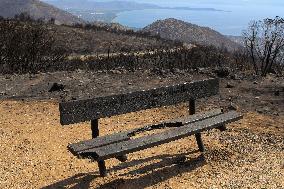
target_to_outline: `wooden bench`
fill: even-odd
[[[206,112],[195,114],[195,99],[207,97],[218,94],[219,90],[219,79],[208,79],[177,85],[164,87],[124,94],[103,97],[99,97],[94,99],[65,102],[60,103],[59,107],[60,111],[60,120],[62,125],[77,123],[91,120],[92,139],[69,145],[68,147],[69,151],[80,158],[90,158],[98,161],[100,176],[106,176],[106,171],[105,160],[111,158],[116,158],[122,162],[127,161],[127,154],[163,144],[186,137],[191,135],[195,135],[199,149],[202,153],[205,149],[201,137],[201,132],[215,128],[219,129],[222,131],[226,130],[225,124],[241,119],[242,115],[234,111],[225,113],[220,109],[213,110]],[[171,120],[153,125],[149,125],[127,131],[99,137],[99,119],[112,116],[158,107],[173,105],[185,102],[189,102],[189,116],[182,118]],[[135,138],[132,137],[138,134],[150,130],[167,128],[171,128],[161,133]]]

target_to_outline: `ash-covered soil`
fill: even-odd
[[[45,100],[52,99],[58,101],[63,101],[87,99],[103,96],[125,93],[141,90],[193,81],[207,78],[216,76],[212,73],[208,74],[200,74],[179,72],[175,74],[164,74],[161,76],[148,72],[123,73],[123,71],[114,70],[113,73],[101,73],[78,70],[80,71],[68,72],[44,73],[33,75],[12,75],[0,76],[0,99],[27,100]],[[247,74],[240,73],[221,79],[220,85],[220,95],[207,99],[200,100],[203,101],[209,101],[219,106],[225,107],[232,104],[236,109],[238,106],[241,111],[256,111],[263,114],[268,114],[276,116],[284,114],[284,77],[278,77],[274,75],[268,75],[265,79]],[[49,91],[55,83],[58,84],[53,91]]]
[[[147,73],[124,74],[117,72],[111,74],[78,71],[74,72],[62,72],[47,74],[12,76],[0,76],[0,91],[1,95],[0,106],[0,188],[117,188],[121,189],[142,188],[266,188],[284,189],[284,82],[283,78],[269,75],[265,78],[259,78],[252,76],[221,79],[220,95],[205,99],[197,100],[197,110],[202,111],[219,107],[227,109],[236,109],[244,113],[244,119],[229,125],[226,133],[215,130],[203,133],[203,138],[207,151],[203,154],[197,151],[197,146],[193,136],[153,148],[130,154],[128,162],[120,163],[115,159],[107,160],[109,175],[105,178],[99,177],[97,164],[88,160],[80,160],[73,156],[66,148],[68,144],[91,138],[90,122],[62,127],[59,121],[58,101],[65,100],[72,100],[120,93],[190,81],[207,77],[202,75],[182,73],[159,76]],[[182,104],[177,106],[173,106],[149,110],[117,116],[100,120],[101,135],[117,132],[169,119],[180,117],[188,114],[188,104]],[[63,84],[63,90],[49,92],[54,83]]]
[[[79,70],[74,72],[65,72],[45,73],[34,75],[18,75],[0,76],[0,94],[2,94],[1,99],[37,99],[74,100],[85,99],[116,94],[131,92],[138,90],[149,89],[155,87],[163,86],[180,83],[189,82],[193,80],[193,76],[188,74],[180,75],[182,76],[174,75],[170,75],[166,77],[157,77],[156,75],[139,72],[123,74],[119,71],[114,71],[114,73],[99,73]],[[56,83],[64,85],[64,89],[59,91],[49,92],[55,82]],[[194,79],[197,79],[205,78],[200,76]]]

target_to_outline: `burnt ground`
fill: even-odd
[[[87,160],[81,160],[73,156],[66,148],[68,144],[91,138],[90,124],[88,122],[65,127],[61,126],[59,120],[58,101],[94,97],[166,85],[199,79],[206,77],[201,75],[187,74],[157,76],[145,73],[122,74],[118,72],[111,74],[77,71],[47,74],[12,76],[0,76],[0,168],[0,188],[36,188],[55,189],[59,188],[86,189],[90,188],[103,189],[115,188],[119,189],[166,188],[259,188],[284,189],[284,124],[283,105],[284,101],[283,78],[270,75],[263,79],[248,75],[242,78],[228,79],[221,79],[220,95],[211,98],[199,100],[197,104],[199,112],[216,107],[236,108],[244,113],[244,119],[228,125],[228,129],[225,133],[215,130],[203,133],[203,138],[206,148],[206,152],[202,154],[198,152],[194,137],[190,137],[128,155],[129,160],[122,164],[115,159],[107,160],[109,175],[105,178],[99,177],[97,164]],[[122,131],[168,119],[180,117],[188,114],[188,104],[159,108],[107,118],[100,120],[101,135]],[[49,92],[55,82],[59,84],[55,88],[64,90]]]
[[[208,78],[208,74],[206,75],[190,73],[164,74],[161,76],[147,72],[124,73],[120,71],[113,71],[113,73],[99,73],[79,70],[72,72],[65,72],[45,73],[33,75],[12,75],[0,76],[0,99],[25,100],[48,100],[52,99],[56,101],[63,101],[85,99],[122,93],[132,92],[138,90],[149,89],[151,88],[193,81],[201,79]],[[256,111],[259,113],[272,115],[276,116],[284,114],[284,81],[283,77],[278,77],[274,75],[269,75],[264,78],[257,77],[252,75],[240,73],[242,74],[236,74],[231,77],[221,79],[220,91],[220,95],[206,99],[200,101],[210,101],[219,106],[225,107],[229,106],[238,107],[242,111]],[[209,75],[215,77],[212,73]]]

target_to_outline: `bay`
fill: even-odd
[[[152,23],[157,20],[169,18],[174,18],[202,26],[206,26],[218,31],[223,34],[228,35],[233,35],[237,36],[241,35],[243,30],[247,28],[249,22],[253,20],[261,20],[265,18],[274,18],[275,16],[279,16],[284,17],[284,8],[281,4],[281,6],[269,4],[252,4],[254,5],[246,4],[211,4],[185,3],[176,5],[172,3],[173,4],[166,4],[164,5],[173,7],[177,6],[179,7],[202,8],[213,8],[221,11],[196,10],[164,9],[151,9],[128,11],[119,13],[113,21],[130,27],[138,28],[142,28]]]

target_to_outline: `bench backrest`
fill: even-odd
[[[218,94],[219,90],[219,79],[207,79],[198,81],[171,86],[164,87],[147,90],[132,92],[133,93],[114,95],[112,96],[100,97],[92,99],[75,101],[65,102],[59,104],[60,116],[60,121],[62,125],[65,125],[103,118],[142,110],[159,107],[173,105],[178,103],[187,102],[191,99],[195,99],[207,97]]]

